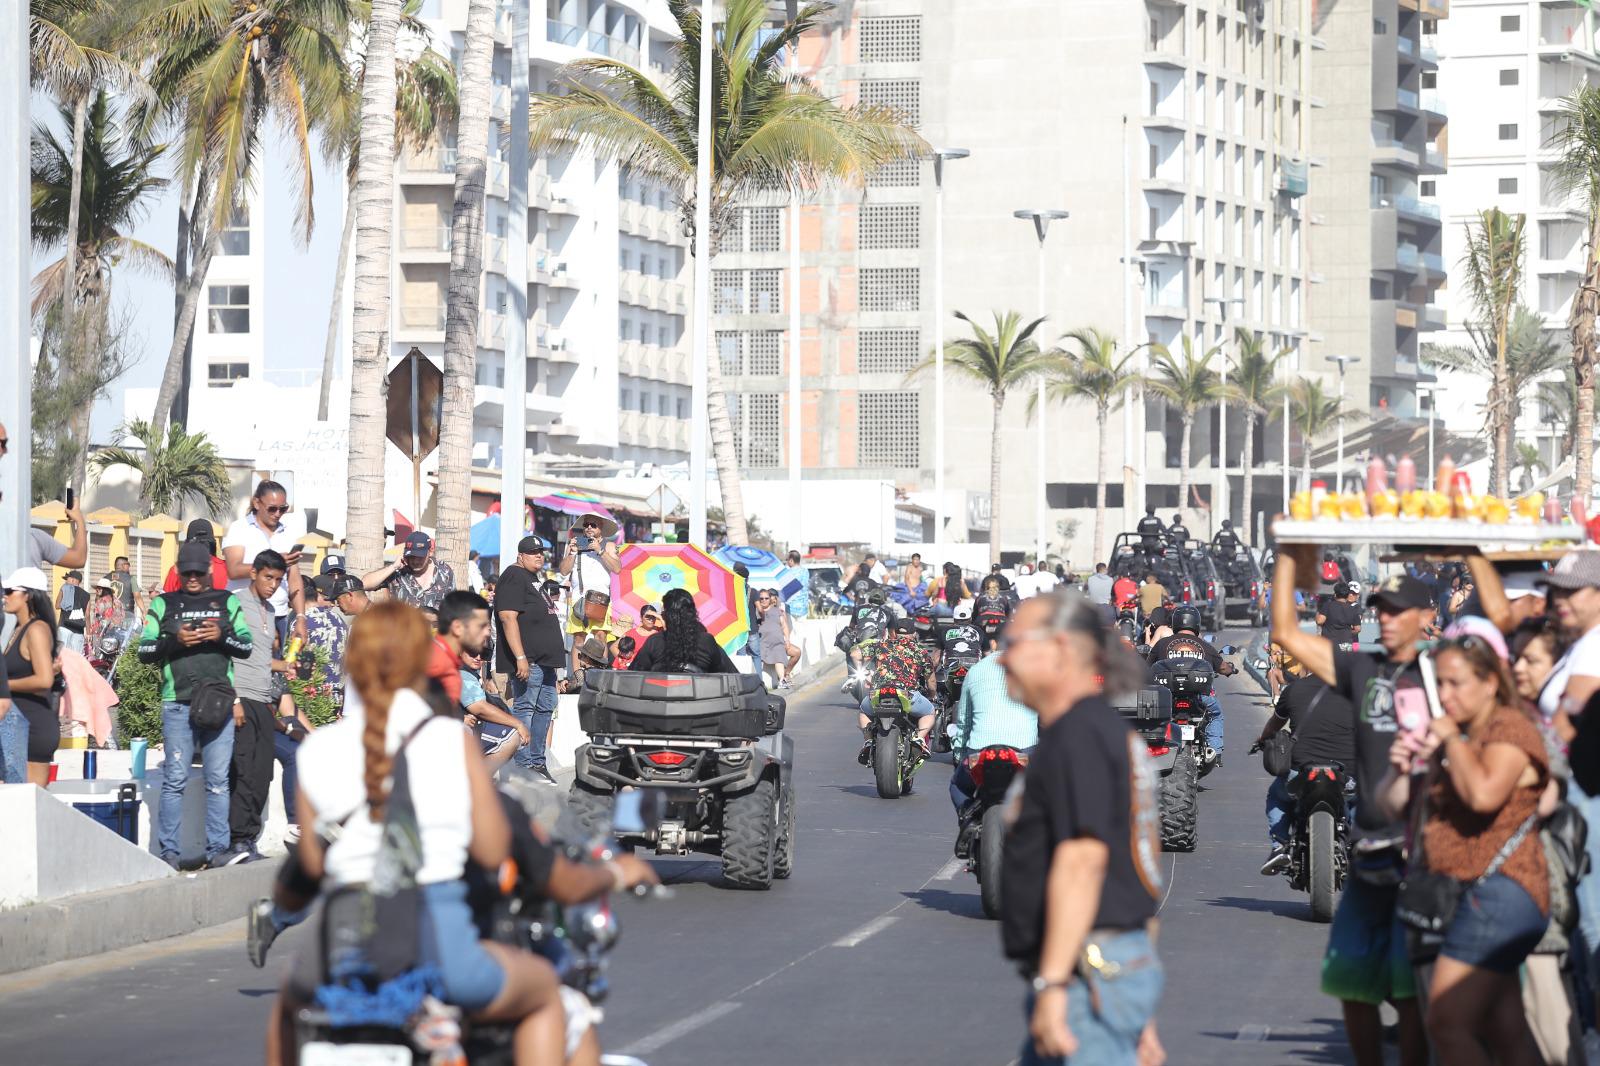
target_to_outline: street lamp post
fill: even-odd
[[[1042,563],[1045,557],[1047,540],[1046,459],[1046,402],[1044,377],[1040,376],[1037,386],[1036,399],[1037,430],[1036,451],[1036,462],[1039,479],[1036,508],[1036,563]],[[1069,217],[1068,211],[1056,209],[1021,209],[1013,211],[1014,217],[1033,222],[1038,242],[1038,314],[1044,318],[1046,299],[1046,277],[1045,242],[1050,223],[1055,220],[1063,220]]]
[[[695,227],[693,250],[695,267],[693,316],[691,330],[691,396],[689,541],[705,546],[707,531],[706,474],[707,467],[709,375],[708,356],[710,317],[710,242],[711,152],[712,64],[714,28],[712,0],[700,0],[700,30]]]
[[[527,231],[529,176],[528,114],[530,63],[530,4],[525,0],[512,3],[511,107],[508,155],[507,290],[510,316],[504,351],[501,458],[501,527],[499,549],[502,564],[515,562],[517,541],[521,540],[526,503],[527,352],[528,329],[528,235]]]
[[[947,507],[945,495],[946,454],[946,428],[944,382],[944,209],[943,170],[945,161],[967,158],[971,151],[961,148],[940,148],[934,150],[933,159],[935,182],[935,220],[934,339],[936,370],[935,381],[935,469],[936,521],[934,535],[935,545],[942,546],[946,535]]]
[[[1225,349],[1221,352],[1220,367],[1220,383],[1223,394],[1219,399],[1219,434],[1217,464],[1219,480],[1214,491],[1214,501],[1213,528],[1222,520],[1231,517],[1228,498],[1229,490],[1226,465],[1226,384],[1227,354]],[[1207,305],[1218,305],[1218,314],[1223,330],[1224,344],[1228,336],[1228,321],[1227,310],[1229,306],[1244,307],[1244,300],[1240,298],[1208,297],[1202,302]],[[1248,526],[1249,516],[1244,516]]]
[[[1348,365],[1360,362],[1360,357],[1340,355],[1330,357],[1338,366],[1338,424],[1335,481],[1334,492],[1341,492],[1344,475],[1344,429],[1343,406],[1345,398],[1345,372]]]
[[[1417,384],[1416,391],[1419,396],[1427,395],[1429,404],[1427,446],[1428,489],[1432,492],[1435,488],[1435,465],[1434,461],[1435,441],[1435,428],[1437,393],[1437,385],[1429,384]]]

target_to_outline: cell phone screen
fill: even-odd
[[[303,553],[305,549],[305,544],[298,543],[292,546],[291,551],[292,554],[298,554]]]

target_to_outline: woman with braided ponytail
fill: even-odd
[[[307,738],[298,753],[301,825],[315,828],[303,835],[298,858],[306,876],[326,890],[373,881],[386,827],[402,819],[420,847],[413,876],[420,898],[416,964],[436,968],[446,999],[480,1019],[517,1023],[514,1054],[517,1065],[559,1063],[564,1059],[564,1024],[557,977],[547,961],[500,944],[478,940],[462,875],[469,861],[493,871],[510,853],[510,829],[474,736],[457,719],[435,716],[421,694],[433,636],[420,610],[396,601],[385,601],[362,613],[351,629],[344,659],[349,681],[344,718]],[[322,979],[322,961],[313,950],[297,960],[287,982],[269,1042],[269,1061],[291,1062],[293,1005],[310,1000]]]

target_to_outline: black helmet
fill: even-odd
[[[867,603],[875,605],[883,605],[886,600],[886,595],[884,590],[880,586],[867,591],[865,599]]]
[[[1198,609],[1191,605],[1182,605],[1173,610],[1171,617],[1171,626],[1175,632],[1187,631],[1195,634],[1199,633],[1201,626],[1201,615]]]
[[[1172,520],[1173,524],[1177,525],[1182,523],[1182,517],[1181,513],[1175,513]]]
[[[1224,518],[1221,523],[1221,527],[1224,529],[1231,529],[1232,527],[1231,519]]]
[[[915,633],[915,623],[910,617],[899,617],[892,620],[889,627],[892,632],[901,633]]]

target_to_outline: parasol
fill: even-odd
[[[593,512],[616,522],[615,516],[606,508],[598,497],[590,493],[574,490],[560,490],[553,493],[531,500],[532,505],[561,514],[574,517]]]
[[[638,615],[645,603],[659,606],[663,595],[672,588],[683,588],[693,595],[702,623],[723,648],[731,653],[741,649],[749,631],[748,607],[741,582],[731,569],[696,546],[689,544],[628,544],[620,552],[620,571],[612,576],[613,606],[620,604],[625,611]]]
[[[790,567],[774,553],[757,548],[740,546],[720,548],[714,555],[731,568],[735,563],[742,563],[749,571],[749,584],[755,589],[776,588],[789,614],[794,617],[806,617],[809,612],[809,575],[803,570]]]

